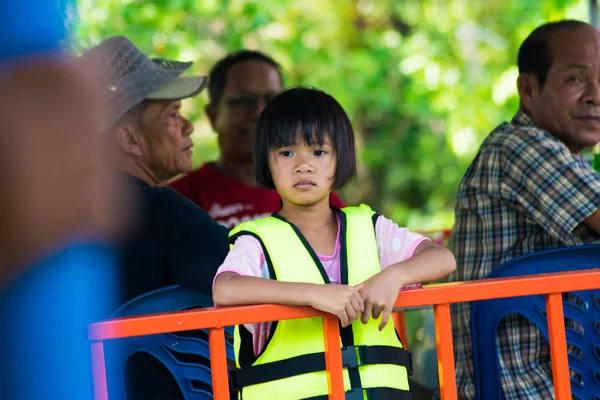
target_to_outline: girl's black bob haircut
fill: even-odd
[[[297,87],[285,91],[273,98],[264,108],[257,122],[254,143],[254,159],[256,179],[259,184],[269,189],[275,189],[269,166],[269,152],[275,149],[296,144],[299,139],[310,145],[314,142],[322,146],[327,136],[331,142],[336,158],[336,169],[333,179],[332,189],[340,189],[356,175],[357,165],[354,133],[350,120],[342,107],[333,97],[322,91],[312,88]]]

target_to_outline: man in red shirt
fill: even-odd
[[[283,80],[279,65],[269,57],[259,52],[244,50],[229,55],[218,62],[210,72],[208,87],[210,102],[205,111],[213,129],[217,134],[221,157],[215,162],[205,163],[198,169],[171,183],[170,187],[187,197],[211,215],[217,222],[231,228],[245,221],[264,217],[280,210],[280,198],[276,192],[257,185],[254,169],[253,156],[253,143],[256,122],[265,105],[283,90]],[[336,194],[332,194],[330,201],[333,207],[343,207],[344,203]]]

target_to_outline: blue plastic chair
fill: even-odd
[[[108,376],[109,393],[125,398],[125,381],[124,366],[129,357],[136,353],[143,352],[150,354],[162,363],[171,373],[177,382],[183,394],[185,400],[198,400],[213,399],[208,334],[206,330],[197,330],[191,335],[185,332],[169,333],[134,337],[106,342],[107,348],[108,368],[114,368],[113,372],[109,371]],[[124,304],[111,316],[114,318],[135,316],[214,306],[212,299],[195,291],[176,285],[156,290],[137,297]],[[234,360],[234,353],[233,346],[229,340],[225,343],[228,359]],[[233,327],[226,327],[226,336],[233,337]]]
[[[545,297],[540,295],[472,302],[471,329],[476,393],[477,399],[494,400],[502,400],[502,393],[496,337],[498,324],[506,315],[514,313],[522,315],[536,325],[548,342],[548,336]],[[600,400],[600,290],[571,292],[563,296],[564,317],[574,328],[566,327],[566,336],[569,349],[569,365],[571,372],[571,387],[574,400]],[[545,273],[573,271],[600,268],[600,245],[588,245],[568,248],[550,250],[526,255],[507,262],[492,271],[488,278],[502,278]]]

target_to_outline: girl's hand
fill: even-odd
[[[431,282],[448,274],[456,269],[456,262],[451,252],[442,246],[433,243],[429,241],[423,241],[417,247],[412,257],[404,261],[389,266],[385,269],[359,285],[355,287],[359,292],[364,302],[364,311],[361,319],[363,323],[367,323],[371,314],[376,320],[383,313],[382,319],[379,326],[380,331],[387,324],[395,301],[402,287],[419,282]]]
[[[350,326],[360,315],[363,311],[364,307],[363,300],[356,289],[352,286],[335,284],[327,284],[323,285],[315,285],[314,290],[309,294],[310,298],[310,306],[316,309],[336,315],[340,320],[342,327]]]
[[[385,327],[389,320],[394,304],[403,285],[401,281],[392,269],[388,268],[370,278],[366,281],[355,287],[358,291],[364,302],[364,309],[361,319],[362,323],[366,324],[371,316],[376,320],[382,315],[381,321],[379,325],[379,331]]]

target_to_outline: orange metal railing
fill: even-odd
[[[397,308],[416,307],[433,305],[436,328],[436,340],[440,389],[443,400],[457,400],[449,305],[453,303],[522,296],[546,294],[546,300],[554,387],[557,400],[571,400],[571,393],[561,292],[567,292],[600,288],[600,271],[589,271],[556,273],[515,278],[489,279],[471,282],[432,285],[419,289],[401,292],[395,304]],[[184,311],[110,320],[90,325],[89,332],[92,348],[95,399],[107,400],[106,375],[104,360],[103,341],[127,337],[208,328],[214,399],[219,400],[229,400],[228,379],[225,346],[224,326],[318,316],[322,316],[325,335],[326,363],[329,387],[329,400],[344,400],[344,394],[341,353],[337,317],[309,308],[272,305],[257,305],[255,306],[230,307]]]

